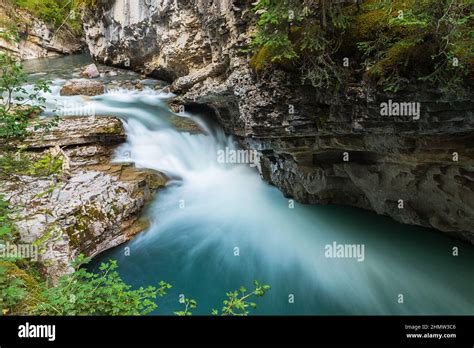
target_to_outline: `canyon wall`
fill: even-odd
[[[396,94],[384,93],[364,79],[351,83],[345,91],[340,93],[303,84],[297,74],[276,67],[266,72],[257,73],[249,66],[250,54],[244,50],[249,41],[254,15],[251,10],[251,0],[155,0],[139,1],[117,0],[113,1],[98,1],[98,8],[86,16],[84,27],[90,52],[96,60],[112,65],[127,67],[171,83],[171,90],[177,94],[174,104],[183,104],[190,110],[208,110],[228,133],[234,134],[244,146],[258,151],[261,155],[260,171],[263,178],[280,189],[284,194],[304,203],[325,204],[343,204],[372,210],[401,222],[434,228],[474,243],[474,103],[468,96],[445,97],[440,92],[418,84]],[[403,116],[381,116],[380,105],[388,100],[420,103],[420,117]]]

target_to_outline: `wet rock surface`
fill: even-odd
[[[81,74],[83,77],[88,78],[95,78],[100,76],[99,70],[95,64],[91,64],[87,66],[86,66],[84,70]]]
[[[61,166],[57,171],[48,175],[30,175],[20,174],[2,178],[1,192],[14,209],[15,220],[22,242],[37,245],[40,251],[39,260],[50,280],[55,281],[58,277],[71,271],[70,262],[81,253],[87,256],[93,256],[126,241],[148,226],[140,217],[146,202],[152,198],[156,190],[166,184],[166,177],[155,171],[135,168],[132,163],[112,163],[111,159],[116,146],[126,139],[120,120],[112,117],[63,118],[50,132],[35,132],[24,142],[26,146],[21,155],[33,162],[41,158],[47,158]],[[8,151],[5,147],[1,149],[4,157]]]
[[[473,102],[467,97],[446,98],[420,84],[402,93],[389,95],[362,81],[350,85],[345,93],[336,95],[330,91],[301,84],[301,80],[290,72],[276,69],[269,74],[256,74],[248,64],[249,58],[243,49],[249,41],[252,26],[250,5],[240,1],[224,0],[212,4],[199,0],[183,2],[161,1],[139,2],[125,6],[125,0],[116,0],[99,7],[95,13],[88,16],[85,27],[86,37],[92,56],[106,64],[128,67],[143,73],[173,82],[172,89],[179,95],[173,103],[189,106],[205,106],[228,132],[237,136],[245,146],[259,151],[261,155],[260,171],[264,179],[277,186],[288,196],[306,203],[329,204],[345,204],[372,210],[405,223],[431,227],[474,242],[474,135]],[[389,117],[380,115],[380,104],[389,100],[416,101],[421,103],[421,116],[418,120],[408,117]],[[399,208],[399,200],[403,200],[403,208]]]
[[[67,81],[65,85],[61,88],[60,95],[63,96],[71,96],[76,95],[93,96],[103,94],[105,90],[104,84],[98,81],[89,80],[85,79],[72,79],[74,80]]]

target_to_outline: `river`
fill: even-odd
[[[157,284],[161,279],[174,285],[164,298],[158,298],[158,309],[152,314],[169,315],[183,307],[179,302],[180,294],[198,301],[194,314],[210,314],[212,308],[220,308],[227,292],[243,285],[250,289],[254,279],[271,286],[271,290],[262,298],[257,299],[257,309],[251,313],[266,315],[327,315],[340,314],[357,315],[380,314],[472,314],[474,310],[474,248],[470,245],[433,230],[402,224],[368,211],[344,206],[294,205],[275,188],[262,181],[256,169],[244,164],[220,164],[217,160],[217,150],[226,148],[237,149],[234,140],[215,127],[207,134],[191,134],[174,129],[169,122],[172,113],[165,103],[170,96],[152,88],[156,82],[146,80],[143,91],[111,88],[103,95],[90,98],[74,97],[59,97],[59,88],[68,78],[76,77],[89,58],[83,56],[28,61],[25,66],[32,80],[42,76],[53,79],[52,92],[46,95],[48,106],[45,116],[53,114],[57,105],[74,105],[74,112],[80,113],[81,104],[92,103],[97,115],[112,115],[122,118],[127,134],[127,142],[117,150],[115,161],[132,160],[139,167],[156,169],[176,178],[157,194],[145,213],[151,221],[151,226],[131,241],[96,257],[89,268],[95,271],[99,263],[111,259],[117,259],[122,278],[135,287]],[[335,243],[363,246],[363,257],[330,258],[325,251]],[[116,77],[105,77],[106,82],[116,79],[139,79],[139,75],[129,73]],[[182,117],[190,117],[202,123],[201,115],[182,113]],[[459,255],[453,257],[453,247],[458,247]]]

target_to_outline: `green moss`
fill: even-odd
[[[264,46],[260,48],[260,49],[251,59],[249,63],[250,65],[254,70],[254,71],[259,72],[263,70],[265,66],[269,63],[271,57],[269,48],[266,46]]]
[[[83,238],[88,232],[88,227],[86,219],[85,220],[81,214],[75,214],[76,223],[74,225],[70,226],[63,231],[68,235],[68,236],[70,240],[70,245],[74,247],[75,248],[79,249],[81,245],[81,241]]]
[[[468,83],[466,76],[474,74],[474,45],[472,31],[474,17],[470,0],[445,1],[433,0],[365,0],[359,5],[334,2],[323,8],[317,0],[309,0],[303,5],[298,1],[275,2],[260,0],[255,3],[257,18],[257,30],[253,37],[251,46],[255,53],[249,64],[257,71],[272,67],[272,63],[279,63],[275,67],[300,71],[302,81],[309,82],[315,87],[324,87],[334,89],[350,81],[359,81],[366,77],[370,77],[386,90],[394,91],[405,83],[422,80],[440,88],[447,85],[455,88]],[[350,66],[341,67],[341,60],[349,58]],[[453,59],[459,60],[459,68],[453,68]],[[290,9],[295,15],[290,19],[288,15]],[[360,64],[362,68],[352,69]]]
[[[386,35],[391,39],[404,38],[413,34],[421,22],[405,20],[411,16],[411,10],[414,5],[414,1],[391,1],[389,5],[379,0],[365,1],[360,12],[353,13],[350,18],[350,26],[352,37],[358,42],[377,39],[381,34]],[[402,20],[398,17],[407,18]]]
[[[323,115],[319,115],[319,116],[316,121],[317,122],[317,126],[318,130],[320,130],[324,128],[328,121],[329,117],[328,113]]]
[[[355,16],[352,22],[351,30],[354,34],[353,36],[359,41],[365,41],[373,38],[377,31],[381,29],[385,25],[386,21],[386,15],[384,9],[377,9],[372,11]]]
[[[1,286],[7,286],[15,281],[18,288],[24,290],[24,296],[16,302],[12,308],[5,308],[1,300],[0,302],[2,313],[0,314],[6,315],[12,313],[16,315],[25,315],[31,312],[31,311],[42,298],[40,285],[37,279],[33,275],[37,273],[37,271],[32,269],[33,266],[31,262],[24,263],[21,259],[17,262],[4,261],[0,260],[0,268],[3,269],[2,282],[6,283]],[[18,267],[21,262],[26,269]]]
[[[60,175],[62,172],[62,167],[63,161],[61,156],[53,157],[48,151],[41,155],[25,151],[21,149],[17,151],[5,150],[0,153],[0,167],[1,169],[0,176],[4,176],[8,177],[8,174],[25,175],[37,177],[47,177],[51,175]]]
[[[94,220],[89,218],[89,216],[86,211],[84,213],[84,206],[81,210],[74,214],[75,221],[76,221],[74,225],[67,227],[65,230],[70,239],[70,244],[76,248],[80,248],[82,239],[83,241],[85,237],[90,234],[89,229],[90,223]],[[92,240],[92,234],[90,239]]]
[[[47,176],[55,174],[60,174],[62,170],[62,166],[63,162],[60,156],[56,157],[52,157],[50,153],[46,153],[35,163],[33,163],[31,170],[31,174],[35,176]]]
[[[123,129],[121,124],[119,123],[115,123],[111,126],[107,126],[103,127],[100,131],[100,133],[111,134],[119,134],[123,133]]]
[[[84,206],[77,212],[74,215],[76,221],[74,225],[68,227],[65,230],[70,239],[70,244],[76,248],[80,249],[83,241],[86,240],[90,242],[94,240],[95,236],[91,233],[90,226],[95,222],[100,221],[102,222],[112,220],[116,218],[118,209],[116,206],[112,205],[112,213],[106,214],[94,206],[90,205],[88,206]]]
[[[75,248],[79,248],[81,244],[75,229],[66,229],[66,233],[68,234],[69,240],[69,244]]]

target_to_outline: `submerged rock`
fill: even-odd
[[[61,88],[60,93],[61,96],[71,96],[76,95],[93,96],[97,95],[104,94],[105,90],[104,84],[98,81],[94,81],[83,79],[74,79],[69,81]]]
[[[147,224],[140,220],[141,213],[147,201],[151,199],[157,189],[165,185],[167,180],[164,175],[151,170],[135,168],[132,164],[111,163],[111,158],[115,147],[126,139],[120,120],[110,117],[70,117],[62,120],[50,133],[36,132],[24,142],[26,148],[21,154],[21,162],[37,163],[38,159],[59,165],[52,172],[40,173],[31,170],[2,178],[0,191],[15,209],[16,224],[23,243],[30,243],[39,247],[39,259],[49,279],[55,281],[61,276],[71,271],[70,262],[81,253],[90,257],[129,240],[135,234],[146,228]],[[1,155],[6,156],[10,150],[2,148]]]
[[[193,134],[198,134],[203,133],[203,129],[197,124],[191,118],[173,115],[171,116],[170,117],[170,122],[172,126],[178,130],[183,132],[187,132]]]

